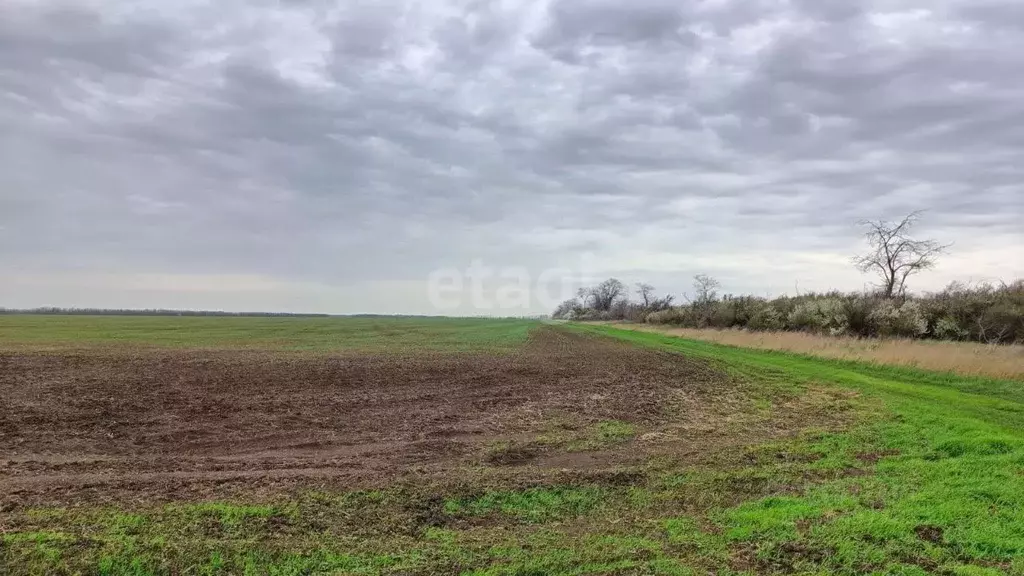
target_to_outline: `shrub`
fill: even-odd
[[[606,311],[601,311],[590,308],[586,308],[576,315],[574,319],[580,321],[604,321],[612,319],[611,315]]]
[[[898,306],[894,300],[880,300],[870,315],[870,321],[874,325],[877,335],[884,336],[917,337],[927,333],[927,322],[921,307],[916,301],[909,300]]]
[[[561,303],[552,314],[552,318],[557,319],[576,319],[583,310],[582,305],[575,299],[569,299]]]
[[[648,314],[645,321],[652,324],[666,324],[683,326],[688,327],[694,327],[696,323],[695,315],[691,309],[687,307],[676,307]]]
[[[963,340],[969,337],[970,331],[960,326],[956,319],[950,316],[943,316],[936,320],[931,330],[932,335],[936,338],[950,340]]]
[[[769,331],[782,330],[785,326],[782,313],[770,304],[764,303],[760,308],[756,309],[750,317],[746,325],[750,330]]]
[[[630,304],[622,310],[621,320],[640,323],[644,322],[650,311],[639,305],[634,304]]]
[[[796,307],[802,300],[795,298],[786,296],[782,296],[774,299],[769,302],[772,307],[780,313],[781,317],[785,322]]]
[[[998,302],[984,311],[977,319],[978,335],[980,340],[991,343],[1006,343],[1024,340],[1024,306],[1018,306],[1011,302]]]
[[[749,324],[752,317],[767,304],[763,298],[748,296],[736,297],[730,296],[727,301],[731,302],[733,318],[732,325],[745,327]]]
[[[646,323],[655,324],[674,324],[677,316],[676,308],[668,309],[650,313],[646,316],[645,321]]]
[[[790,314],[788,320],[788,328],[834,335],[844,334],[848,328],[847,319],[841,299],[832,297],[807,300],[797,305]]]
[[[731,300],[724,300],[711,305],[710,311],[707,322],[710,327],[727,328],[734,326],[737,322],[737,306],[735,301]]]
[[[849,333],[864,337],[876,335],[876,328],[871,319],[871,314],[873,310],[878,304],[880,300],[877,298],[865,296],[848,296],[843,301],[843,311],[846,317],[846,322]]]

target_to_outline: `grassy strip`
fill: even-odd
[[[759,351],[600,327],[577,327],[645,345],[716,360],[745,377],[788,376],[801,381],[843,385],[881,399],[893,416],[823,440],[830,446],[828,459],[841,466],[852,466],[856,457],[879,460],[873,477],[824,483],[795,498],[758,500],[719,513],[729,539],[754,543],[760,557],[770,557],[786,550],[798,550],[836,571],[856,571],[868,568],[891,569],[905,560],[925,569],[947,566],[951,572],[961,562],[1021,572],[1024,568],[1019,559],[1024,555],[1024,403],[1020,403],[1022,384],[818,359],[777,352]],[[812,522],[801,534],[796,529],[799,520]],[[756,529],[743,528],[744,520],[755,520]],[[868,493],[870,505],[859,504]]]
[[[868,393],[883,392],[896,393],[920,399],[928,399],[961,407],[964,397],[956,392],[968,394],[982,404],[988,403],[984,398],[1011,401],[997,403],[1000,410],[1010,412],[1009,424],[1024,428],[1024,408],[1017,406],[1024,403],[1024,383],[1011,380],[964,376],[946,372],[936,372],[907,367],[890,366],[846,360],[826,359],[796,353],[751,349],[657,334],[618,329],[606,326],[574,324],[565,327],[580,332],[615,337],[638,345],[652,347],[718,362],[724,368],[740,376],[755,380],[779,377],[802,381],[849,386]],[[1000,417],[990,412],[988,416]]]

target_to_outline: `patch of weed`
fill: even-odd
[[[536,523],[578,516],[589,512],[599,507],[608,496],[608,490],[600,487],[557,487],[533,488],[527,490],[490,492],[474,498],[445,501],[445,512],[455,516],[474,516],[501,515],[527,522]]]

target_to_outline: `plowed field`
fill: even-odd
[[[320,354],[241,351],[144,349],[2,354],[0,362],[0,499],[58,500],[178,497],[188,492],[203,493],[232,486],[250,491],[304,483],[355,486],[380,484],[410,471],[440,473],[482,460],[498,464],[533,464],[541,467],[608,466],[644,456],[612,453],[595,459],[587,435],[608,421],[630,431],[620,440],[634,440],[636,431],[686,427],[710,428],[705,403],[724,400],[726,377],[706,364],[651,350],[639,350],[615,341],[541,328],[517,352],[494,354]],[[504,441],[521,444],[507,459],[492,450]],[[686,440],[688,445],[726,440],[697,432]],[[574,458],[558,448],[560,443],[571,449],[575,440],[585,455]],[[563,436],[546,444],[533,441],[536,436],[551,432]]]

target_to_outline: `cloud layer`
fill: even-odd
[[[457,1],[347,3],[313,0],[137,1],[10,0],[0,5],[0,271],[0,304],[194,307],[349,312],[435,312],[424,287],[431,272],[479,261],[490,267],[524,266],[532,281],[553,267],[653,282],[665,290],[683,291],[695,272],[712,272],[732,292],[776,293],[812,288],[860,289],[865,281],[848,263],[860,246],[856,221],[927,209],[920,233],[956,243],[951,255],[914,287],[933,290],[949,280],[1024,276],[1024,11],[1017,0],[711,0],[689,3],[668,0],[511,2]],[[467,304],[454,312],[497,313]]]

